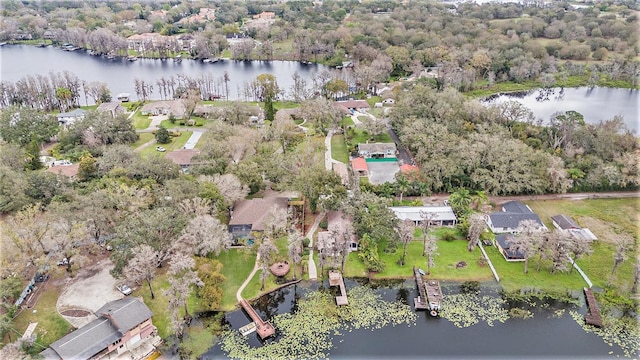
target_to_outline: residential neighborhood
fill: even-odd
[[[637,4],[623,1],[569,2],[307,1],[69,1],[61,2],[5,2],[0,23],[0,283],[0,359],[129,359],[494,358],[637,358],[640,353],[640,238],[640,175],[637,118],[628,118],[638,106]]]

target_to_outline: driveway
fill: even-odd
[[[114,266],[108,258],[95,264],[86,267],[80,270],[75,278],[71,279],[68,285],[58,299],[56,307],[59,313],[73,326],[78,328],[97,318],[92,314],[108,302],[122,298],[125,296],[115,289],[116,281],[109,272]]]

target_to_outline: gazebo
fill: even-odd
[[[270,271],[276,276],[280,277],[285,275],[289,272],[290,268],[290,267],[287,261],[283,261],[285,262],[279,262],[275,263],[270,266]]]

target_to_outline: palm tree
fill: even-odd
[[[409,179],[405,176],[401,174],[401,175],[397,176],[396,181],[396,187],[398,192],[399,190],[400,194],[400,203],[402,203],[403,196],[410,188],[410,184],[411,186]]]
[[[464,188],[461,188],[456,191],[450,194],[448,201],[451,206],[458,217],[464,217],[463,215],[469,212],[472,199],[469,190]]]
[[[471,204],[473,208],[477,210],[483,205],[489,203],[488,198],[488,194],[487,196],[486,191],[480,190],[475,192],[475,193],[471,198]]]

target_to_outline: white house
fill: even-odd
[[[454,226],[457,222],[457,218],[454,213],[452,208],[449,206],[397,206],[393,207],[389,207],[400,221],[409,220],[413,221],[417,226],[427,219],[430,219],[431,224],[441,226]]]

